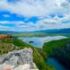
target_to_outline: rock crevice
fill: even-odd
[[[32,55],[33,51],[31,48],[25,48],[21,50],[16,50],[8,53],[8,54],[1,55],[0,58],[0,67],[1,69],[0,70],[6,65],[8,65],[13,66],[11,67],[15,70],[19,70],[19,69],[22,65],[23,67],[24,68],[27,66],[28,68],[28,70],[34,69],[37,70],[35,68],[35,64],[34,64]],[[27,65],[25,65],[26,63]],[[24,70],[24,69],[23,69],[23,70]]]

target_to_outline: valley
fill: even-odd
[[[70,46],[70,42],[69,33],[63,33],[65,34],[61,33],[63,34],[59,33],[50,33],[50,35],[47,35],[47,32],[44,36],[42,35],[40,34],[42,33],[38,33],[38,35],[35,35],[36,33],[33,35],[28,35],[31,33],[27,34],[25,32],[25,36],[23,35],[19,35],[17,32],[16,35],[13,33],[12,34],[10,33],[3,34],[5,33],[1,34],[0,35],[1,35],[0,44],[0,55],[6,54],[13,51],[17,50],[18,51],[22,49],[29,48],[31,48],[33,51],[33,56],[32,54],[33,58],[33,61],[36,65],[39,70],[58,70],[59,67],[60,69],[61,70],[68,70],[70,69],[69,66],[70,56],[69,58],[70,53],[70,49],[69,51]]]

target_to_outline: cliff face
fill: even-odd
[[[3,70],[5,67],[10,67],[14,70],[29,70],[33,69],[37,70],[35,65],[33,61],[33,57],[32,54],[33,52],[31,48],[23,48],[25,49],[19,50],[17,52],[17,50],[10,52],[7,54],[1,55],[0,58],[0,70]],[[8,65],[9,66],[7,66],[7,65]],[[11,70],[11,69],[10,68],[10,70]]]
[[[65,39],[59,40],[49,42],[44,44],[43,49],[46,53],[46,55],[47,53],[49,57],[52,57],[59,61],[64,67],[66,67],[67,70],[70,70],[70,38]]]
[[[42,55],[41,55],[41,53],[38,51],[38,49],[26,43],[21,40],[18,39],[17,37],[11,37],[11,38],[0,39],[0,55],[2,55],[2,56],[0,56],[0,68],[3,68],[3,67],[9,67],[5,65],[9,65],[17,68],[17,70],[20,70],[21,68],[22,70],[27,70],[27,69],[22,69],[22,68],[26,67],[26,68],[28,68],[28,70],[30,69],[31,70],[30,68],[32,67],[32,68],[34,67],[35,68],[35,70],[39,70],[36,68],[36,65],[37,65],[37,66],[40,70],[47,70],[47,66],[46,63]],[[27,50],[26,50],[25,55],[24,55],[26,58],[22,58],[25,59],[24,62],[25,62],[25,60],[27,61],[26,58],[30,58],[30,59],[28,59],[29,61],[28,62],[30,61],[31,57],[33,62],[34,61],[34,63],[32,62],[33,64],[27,64],[27,62],[26,63],[22,63],[22,61],[20,63],[18,59],[19,58],[21,60],[21,58],[20,58],[21,56],[18,55],[16,58],[15,53],[12,55],[10,54],[11,51],[14,52],[13,50],[19,50],[19,51],[22,51],[20,49],[22,49],[25,50],[24,48],[27,48],[29,50],[29,48],[31,48],[30,52],[28,51],[29,53],[26,53],[27,52]],[[13,61],[13,60],[16,61],[14,58],[15,57],[18,61],[17,61],[17,65],[16,66],[14,66],[15,64],[12,65],[8,62],[9,60],[12,60]],[[29,54],[32,51],[33,56],[30,56],[30,54]],[[11,57],[8,59],[8,57]],[[13,59],[10,59],[10,58],[13,58]],[[3,59],[3,62],[2,62],[2,59]],[[6,53],[8,53],[7,55]],[[10,54],[10,56],[8,54]],[[32,65],[34,66],[32,67]],[[2,70],[2,69],[0,69],[0,70]],[[8,70],[10,70],[9,68]],[[15,51],[18,52],[18,51]],[[21,52],[24,53],[24,52]],[[29,55],[26,54],[29,54]],[[26,57],[29,56],[29,57]],[[5,60],[8,60],[8,61]],[[34,63],[36,63],[34,64]],[[37,64],[35,65],[35,64]],[[29,68],[29,67],[31,67]],[[8,53],[9,52],[9,53]],[[26,56],[27,55],[27,56]],[[7,56],[7,57],[6,56]],[[6,70],[6,69],[5,69]],[[34,69],[33,70],[34,70]]]

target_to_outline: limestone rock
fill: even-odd
[[[25,48],[21,50],[17,50],[7,53],[9,54],[5,54],[1,56],[0,57],[0,67],[1,69],[0,70],[6,65],[9,65],[13,67],[14,69],[15,70],[20,70],[20,68],[24,68],[22,70],[30,70],[35,68],[33,60],[32,52],[33,54],[33,52],[31,48]],[[26,68],[27,69],[25,69],[25,68]]]

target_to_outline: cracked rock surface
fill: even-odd
[[[30,48],[25,48],[21,50],[16,50],[8,53],[8,54],[1,55],[0,58],[0,70],[32,70],[30,69],[34,70],[38,70],[36,67],[35,63],[33,61],[33,57],[32,56],[33,50]]]

